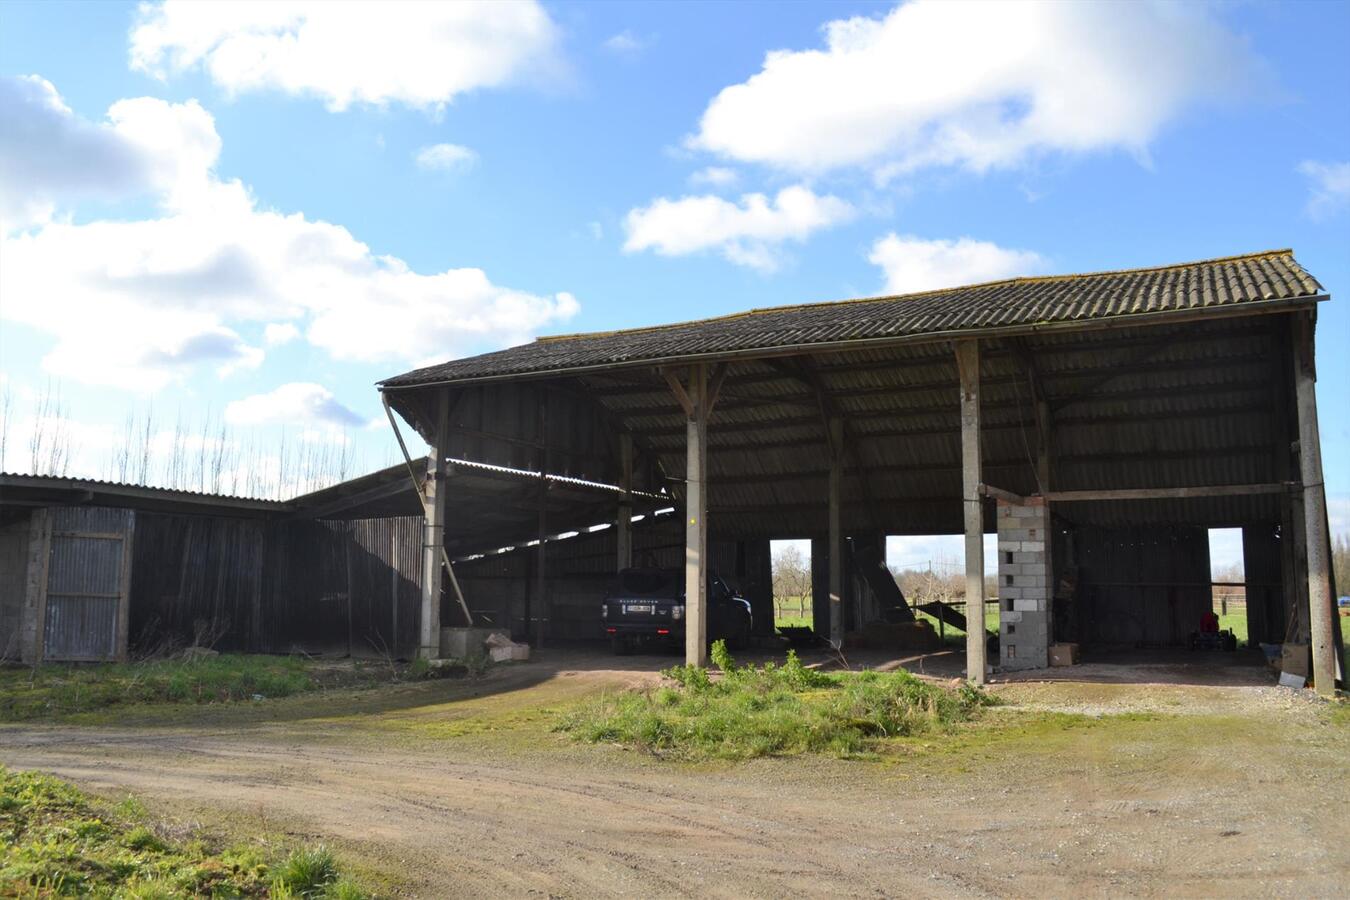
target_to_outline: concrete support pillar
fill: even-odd
[[[1053,587],[1052,538],[1049,506],[1042,497],[1030,497],[1021,505],[1002,499],[997,500],[998,559],[998,583],[1000,618],[1000,667],[1009,670],[1043,668],[1048,665],[1048,651],[1052,614],[1051,606]]]
[[[956,342],[955,349],[960,379],[960,403],[965,549],[967,627],[967,678],[975,684],[982,685],[986,682],[986,636],[984,625],[983,501],[981,496],[982,468],[980,437],[980,353],[978,340],[970,339]]]
[[[440,658],[440,607],[444,581],[443,559],[444,549],[444,528],[446,515],[447,459],[449,431],[449,393],[443,392],[435,401],[437,405],[437,423],[434,444],[430,449],[427,461],[427,473],[424,485],[424,521],[422,555],[422,589],[418,655],[427,660]]]
[[[706,365],[690,365],[687,389],[686,500],[685,593],[686,645],[686,664],[704,666],[707,662],[707,449],[708,383]]]
[[[831,646],[836,649],[842,648],[844,633],[843,589],[844,579],[843,540],[841,517],[843,469],[843,424],[841,419],[835,418],[829,421],[831,460],[828,482],[829,602],[829,639]]]
[[[619,487],[624,491],[619,504],[616,519],[616,542],[617,550],[616,569],[621,571],[632,566],[632,494],[633,468],[633,440],[631,434],[625,433],[619,435],[619,452],[620,470]]]
[[[1307,561],[1309,626],[1312,655],[1312,673],[1317,693],[1331,698],[1335,692],[1336,658],[1333,630],[1335,626],[1331,586],[1327,514],[1317,415],[1313,322],[1309,313],[1299,313],[1294,331],[1295,378],[1299,432],[1299,454]]]

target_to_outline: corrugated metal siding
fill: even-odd
[[[135,515],[133,511],[90,507],[68,507],[54,509],[44,617],[44,658],[53,661],[107,660],[118,656],[118,616],[123,588],[124,545],[134,529]]]

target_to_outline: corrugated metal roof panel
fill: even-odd
[[[707,320],[622,331],[543,338],[530,344],[416,370],[381,382],[381,387],[394,388],[476,379],[487,379],[751,351],[941,334],[1019,326],[1027,328],[1228,307],[1239,304],[1317,298],[1323,288],[1295,259],[1289,249],[1146,269],[1018,279],[921,293],[762,309]]]

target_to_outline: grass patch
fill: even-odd
[[[393,680],[413,680],[441,675],[439,670],[414,670],[412,666],[397,666],[369,661],[354,661],[337,665],[299,657],[224,654],[192,660],[163,659],[121,664],[47,665],[34,668],[0,668],[0,721],[22,721],[80,713],[133,704],[208,704],[273,699],[317,690],[363,688]]]
[[[784,665],[736,666],[720,640],[713,645],[713,657],[723,675],[715,680],[705,668],[682,666],[665,671],[669,684],[647,690],[630,690],[592,700],[564,718],[557,728],[585,741],[614,743],[684,758],[742,759],[816,752],[848,757],[873,753],[885,739],[945,730],[975,718],[982,707],[996,701],[979,689],[966,685],[954,690],[933,685],[903,671],[883,673],[874,671],[825,673],[806,668],[792,652]]]
[[[369,896],[356,883],[343,877],[332,854],[324,848],[303,848],[273,859],[256,847],[214,848],[199,837],[181,840],[166,836],[150,822],[135,820],[143,813],[139,803],[104,804],[59,779],[33,772],[13,772],[0,765],[0,896],[143,898],[231,897],[310,898],[317,900],[355,900]]]

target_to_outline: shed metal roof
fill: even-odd
[[[793,348],[806,350],[930,339],[961,334],[1011,333],[1081,327],[1106,322],[1131,323],[1195,312],[1256,311],[1258,306],[1324,299],[1323,288],[1295,259],[1292,250],[1284,249],[1166,266],[1084,274],[1020,278],[911,294],[767,308],[698,321],[618,331],[539,338],[533,343],[411,371],[380,382],[382,390],[443,383],[490,380],[609,367],[771,353]]]

